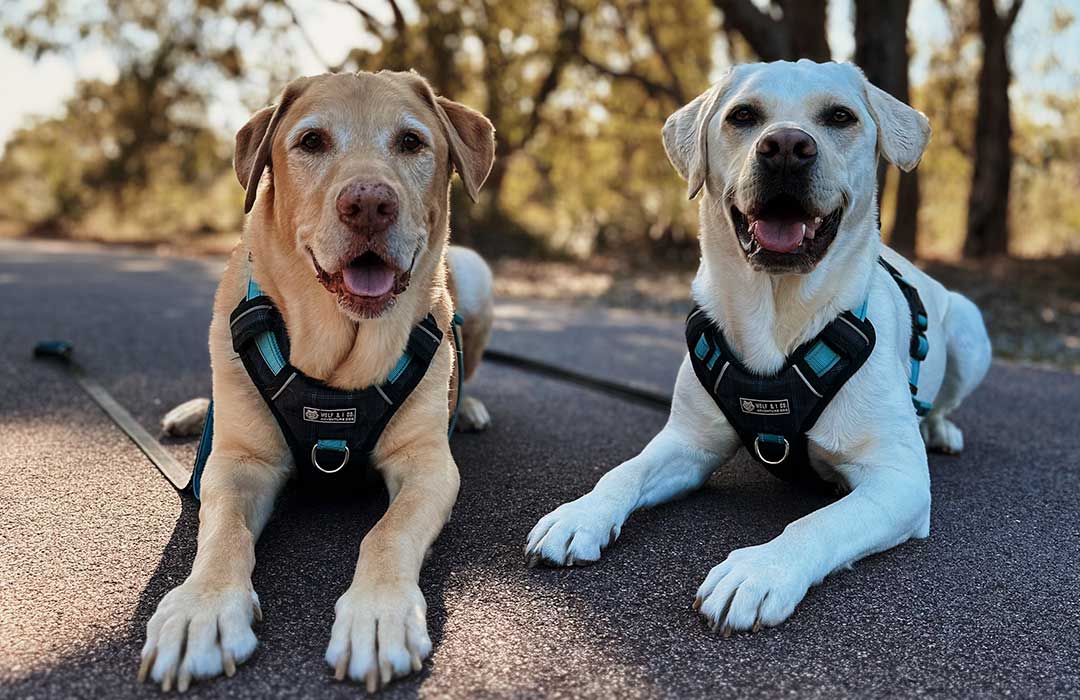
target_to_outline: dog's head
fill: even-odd
[[[773,274],[808,273],[826,256],[836,238],[846,235],[845,216],[860,221],[875,209],[877,155],[908,172],[916,166],[930,137],[930,128],[926,117],[868,82],[859,69],[850,64],[801,61],[736,66],[717,84],[669,117],[663,129],[664,145],[672,164],[688,182],[691,199],[704,187],[714,204],[712,216],[721,216],[733,231],[743,255],[753,269]]]
[[[246,190],[245,213],[254,206],[264,171],[271,171],[262,206],[271,208],[276,227],[288,234],[300,255],[307,259],[327,292],[336,296],[340,307],[353,318],[376,318],[392,307],[396,297],[407,289],[414,271],[434,271],[433,251],[441,251],[446,233],[449,179],[453,169],[458,172],[470,197],[474,199],[490,170],[494,155],[493,127],[481,113],[435,95],[425,80],[414,73],[385,71],[380,73],[331,74],[295,80],[283,90],[277,105],[259,111],[237,134],[234,164],[238,178]]]

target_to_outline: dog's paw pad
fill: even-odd
[[[926,445],[929,450],[946,454],[959,454],[963,449],[964,445],[963,434],[960,428],[948,419],[941,417],[932,417],[923,420],[920,426],[920,431]]]
[[[166,435],[177,437],[182,437],[198,435],[202,430],[209,408],[210,400],[205,398],[196,398],[183,403],[175,407],[166,413],[161,422],[162,432]]]
[[[455,429],[461,432],[479,432],[488,429],[491,424],[491,418],[489,412],[481,401],[471,396],[463,396],[459,407]]]

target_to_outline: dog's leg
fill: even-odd
[[[463,365],[462,370],[464,383],[474,376],[490,338],[494,317],[494,297],[492,272],[484,260],[472,250],[458,246],[450,246],[446,252],[453,285],[456,310],[463,320],[461,329]],[[457,414],[456,430],[463,432],[477,432],[485,430],[491,425],[491,417],[483,403],[478,399],[465,393],[465,386],[458,386],[462,394]]]
[[[475,373],[490,338],[493,322],[493,305],[489,299],[488,303],[477,312],[464,319],[462,330],[463,362],[463,380],[468,381]],[[458,414],[455,429],[464,432],[477,432],[485,430],[491,425],[491,417],[485,405],[476,397],[463,393],[458,410]],[[459,391],[465,392],[465,386],[460,386]]]
[[[927,449],[952,454],[961,452],[964,444],[962,431],[947,417],[982,380],[989,368],[992,356],[991,344],[979,309],[967,298],[954,292],[949,292],[949,309],[943,320],[946,328],[946,362],[944,379],[931,411],[922,422],[920,428]]]
[[[666,426],[638,455],[605,474],[590,492],[574,501],[567,503],[540,519],[527,538],[525,557],[530,566],[541,562],[557,565],[585,564],[599,559],[601,551],[616,540],[627,517],[636,510],[669,501],[700,487],[719,466],[737,449],[738,439],[696,379],[688,361],[684,361],[677,379],[671,416]]]
[[[419,573],[426,553],[448,519],[458,491],[459,475],[446,442],[441,446],[412,446],[384,460],[380,468],[384,473],[391,498],[389,509],[362,540],[357,568],[352,584],[335,605],[336,616],[325,658],[339,680],[349,677],[357,681],[366,681],[367,691],[373,692],[394,678],[419,670],[432,648],[426,626],[426,602],[418,584]]]
[[[589,563],[598,560],[602,551],[616,540],[627,517],[634,511],[676,498],[700,487],[723,461],[720,455],[687,446],[685,438],[666,427],[645,448],[641,453],[605,474],[591,491],[578,499],[564,504],[542,518],[530,532],[525,549],[526,561],[532,566],[540,562],[563,566]]]
[[[891,455],[858,464],[841,465],[838,469],[854,488],[847,496],[790,524],[778,537],[764,544],[732,551],[726,560],[711,570],[698,590],[694,605],[713,627],[726,636],[732,632],[777,625],[789,617],[810,586],[817,584],[830,573],[872,553],[883,551],[914,537],[926,537],[929,533],[930,489],[925,450],[914,433],[915,426],[912,422],[908,447]]]
[[[286,479],[287,472],[281,465],[275,466],[247,455],[216,448],[207,463],[202,485],[198,547],[190,576],[162,599],[148,624],[139,677],[143,681],[148,674],[167,691],[175,681],[177,689],[184,691],[193,678],[205,678],[222,674],[233,675],[236,665],[245,661],[253,652],[257,643],[252,628],[253,621],[262,619],[258,598],[252,586],[251,575],[255,562],[254,545],[270,515],[275,499]]]

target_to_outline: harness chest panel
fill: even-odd
[[[298,477],[305,482],[337,484],[339,472],[354,478],[367,472],[370,456],[389,421],[423,378],[443,339],[443,334],[431,313],[411,330],[405,351],[383,384],[356,390],[338,389],[306,375],[288,362],[290,344],[284,321],[273,302],[251,282],[248,295],[229,316],[232,344],[253,383],[279,426],[292,454]],[[202,474],[212,446],[213,408],[211,404],[196,460],[192,483],[194,495],[200,497]],[[460,394],[461,352],[458,330],[460,319],[455,315],[453,329]]]
[[[866,300],[858,309],[846,311],[831,322],[815,337],[795,350],[780,371],[770,376],[755,375],[738,360],[719,329],[700,307],[695,307],[686,320],[686,336],[691,364],[699,381],[735,430],[751,456],[776,476],[787,481],[814,486],[826,485],[810,464],[807,435],[831,400],[872,354],[876,340],[874,325],[866,318],[867,304]],[[919,362],[926,356],[926,315],[916,290],[883,260],[878,259],[900,286],[911,308],[913,325],[911,390],[917,414],[923,415],[930,405],[916,400]]]

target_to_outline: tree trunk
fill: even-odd
[[[1008,90],[1011,79],[1007,43],[1009,34],[1021,4],[1021,0],[1015,0],[1004,18],[999,14],[993,0],[979,0],[979,29],[983,44],[983,58],[978,80],[978,101],[974,137],[974,167],[970,192],[967,231],[963,253],[969,257],[990,257],[1008,254],[1008,207],[1012,162],[1011,138],[1012,130]]]
[[[906,29],[911,0],[855,0],[855,60],[871,82],[905,103],[910,102],[909,81],[909,53]],[[889,237],[890,246],[907,256],[914,256],[916,249],[917,218],[920,196],[917,171],[900,174],[894,221]],[[878,185],[879,199],[884,186],[888,165],[881,161],[878,170]]]
[[[820,62],[831,61],[831,51],[827,37],[826,2],[822,0],[781,0],[778,4],[782,7],[783,23],[787,31],[789,60],[805,58]]]
[[[761,9],[753,0],[713,0],[713,4],[722,12],[724,29],[737,31],[762,61],[810,59],[821,62],[831,60],[831,51],[828,43],[826,27],[826,0],[773,0],[772,4],[780,9],[782,15],[775,19],[770,12]]]

